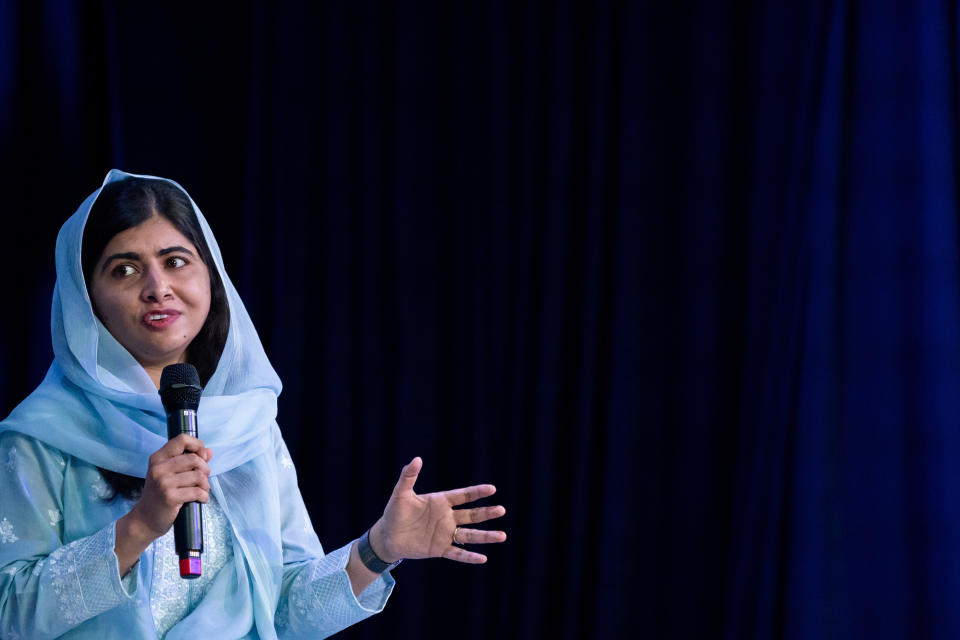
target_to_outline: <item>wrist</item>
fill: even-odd
[[[114,553],[117,559],[119,572],[122,577],[126,575],[139,559],[141,555],[156,538],[149,533],[149,529],[132,513],[128,513],[115,522],[115,536]]]
[[[116,543],[118,547],[123,546],[132,550],[137,549],[144,550],[156,539],[162,535],[155,532],[139,517],[135,508],[117,520],[116,527]]]
[[[360,538],[354,547],[361,564],[369,571],[375,574],[380,574],[397,566],[403,560],[398,560],[395,562],[387,562],[378,557],[376,553],[373,551],[369,540],[370,532],[368,529]]]
[[[389,537],[384,530],[384,525],[381,517],[370,529],[368,533],[370,546],[372,550],[380,560],[390,564],[395,563],[402,559],[402,555],[396,552],[390,542]]]

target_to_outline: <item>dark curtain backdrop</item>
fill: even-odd
[[[957,216],[960,25],[956,2],[491,2],[141,3],[0,0],[0,148],[4,265],[0,327],[0,411],[7,413],[39,382],[51,359],[48,325],[55,231],[111,167],[175,178],[191,191],[218,235],[227,264],[285,386],[278,417],[298,466],[301,487],[322,542],[331,549],[356,537],[378,517],[403,462],[423,455],[422,492],[487,481],[497,484],[510,537],[481,568],[436,560],[404,563],[397,571],[398,588],[384,613],[342,634],[354,638],[960,638],[960,295]]]

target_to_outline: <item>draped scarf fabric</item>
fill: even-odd
[[[54,360],[43,382],[0,425],[0,431],[19,431],[99,467],[144,478],[150,456],[166,442],[166,418],[157,390],[144,369],[95,316],[88,296],[81,265],[81,240],[89,213],[101,189],[91,194],[61,228],[56,244],[56,279],[51,318]],[[205,388],[198,409],[200,437],[215,454],[210,463],[212,492],[226,513],[236,534],[235,575],[247,581],[231,597],[240,599],[239,609],[252,608],[260,637],[274,637],[273,616],[279,594],[283,562],[279,527],[269,526],[277,498],[275,439],[280,437],[275,418],[281,383],[267,358],[251,320],[224,269],[220,250],[205,218],[190,199],[212,256],[226,292],[230,313],[229,333],[218,366]],[[110,170],[103,185],[129,177],[154,178]],[[175,181],[167,181],[185,192]]]

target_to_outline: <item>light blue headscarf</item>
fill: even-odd
[[[166,442],[166,419],[156,388],[146,372],[93,314],[81,266],[81,239],[89,212],[101,189],[90,195],[60,230],[56,248],[57,277],[53,300],[51,324],[54,360],[42,384],[0,424],[0,431],[19,431],[99,467],[143,478],[151,455]],[[285,560],[280,528],[283,512],[278,503],[278,472],[275,451],[281,439],[275,419],[281,384],[267,358],[249,316],[224,269],[218,245],[204,217],[191,199],[214,263],[226,291],[230,312],[229,334],[217,368],[204,390],[198,412],[199,436],[214,452],[211,467],[211,491],[225,512],[236,535],[234,571],[229,574],[232,586],[219,602],[229,602],[237,620],[244,620],[243,610],[253,615],[260,638],[275,638],[273,618],[277,606]],[[323,553],[311,528],[299,546],[317,556]],[[129,177],[153,178],[110,170],[103,185]],[[203,611],[196,611],[199,628],[203,628]]]
[[[144,369],[94,315],[81,266],[81,242],[86,221],[100,189],[91,194],[61,228],[56,245],[57,276],[52,305],[51,326],[54,361],[43,383],[0,424],[0,430],[18,430],[99,467],[138,477],[145,477],[149,456],[166,443],[166,418],[157,390]],[[267,450],[271,426],[276,416],[276,401],[282,385],[267,358],[252,323],[223,266],[221,253],[207,222],[191,199],[211,255],[226,291],[230,312],[230,329],[218,367],[204,389],[199,410],[200,438],[216,453],[210,464],[212,476],[236,467]],[[130,177],[154,178],[111,170],[103,185]],[[166,181],[184,191],[177,183]]]

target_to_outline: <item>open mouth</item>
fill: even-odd
[[[147,328],[159,330],[169,326],[178,319],[181,314],[178,311],[164,310],[162,311],[148,312],[142,316],[142,322]]]

